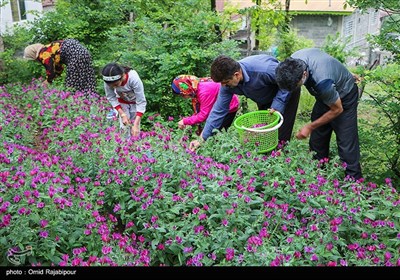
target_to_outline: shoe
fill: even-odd
[[[114,118],[116,114],[114,109],[113,109],[108,113],[106,118],[110,120],[110,119],[114,119]]]

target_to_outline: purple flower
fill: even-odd
[[[204,213],[203,213],[199,215],[199,220],[203,220],[207,219],[207,215]]]
[[[384,256],[385,260],[386,261],[392,258],[392,256],[390,252],[385,252]]]
[[[43,228],[47,226],[48,225],[48,221],[46,220],[41,220],[40,222],[40,226]]]
[[[185,254],[191,253],[193,251],[193,247],[184,247],[183,252]]]
[[[102,253],[105,255],[109,254],[112,250],[112,247],[104,246],[102,248]]]
[[[312,224],[310,228],[311,230],[312,231],[317,231],[318,230],[318,226],[314,224],[313,225]]]
[[[329,261],[327,264],[328,267],[336,267],[337,265],[337,263],[333,261]]]
[[[48,232],[46,231],[40,231],[39,234],[39,236],[43,238],[47,238],[48,236]]]
[[[318,256],[316,254],[312,254],[310,258],[311,261],[318,261]]]
[[[312,247],[305,246],[304,250],[306,254],[307,253],[312,253],[314,250],[314,248]]]
[[[194,228],[194,232],[197,234],[203,231],[204,230],[204,226],[200,225],[199,226],[195,226]]]
[[[356,243],[352,244],[348,244],[347,246],[350,251],[353,251],[357,249],[358,247],[359,249],[359,245]]]
[[[298,259],[299,258],[302,256],[301,252],[297,251],[295,251],[293,255],[294,257]]]
[[[225,259],[228,261],[230,261],[234,258],[235,254],[235,252],[233,248],[227,248],[226,251]]]
[[[181,244],[183,240],[181,237],[177,236],[176,235],[175,239],[178,244]]]
[[[44,202],[40,202],[38,203],[37,204],[37,208],[41,209],[45,207],[45,203]]]
[[[209,258],[215,261],[217,257],[215,253],[212,253],[208,255]]]
[[[113,211],[116,213],[117,212],[120,210],[121,210],[121,208],[120,204],[116,204],[114,207]]]

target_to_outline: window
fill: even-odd
[[[17,22],[22,20],[26,20],[26,16],[25,1],[23,0],[10,0],[12,15],[13,22]]]
[[[378,20],[378,12],[376,9],[373,14],[372,24],[376,24]]]
[[[354,21],[352,20],[350,20],[345,23],[345,25],[344,36],[346,37],[351,36],[353,35]]]

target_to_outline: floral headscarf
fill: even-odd
[[[193,109],[196,114],[199,110],[197,104],[198,106],[197,94],[198,86],[199,82],[212,81],[211,78],[205,77],[207,78],[199,78],[195,76],[191,75],[178,75],[173,81],[171,86],[173,90],[173,92],[182,96],[190,96],[192,99],[192,103]]]

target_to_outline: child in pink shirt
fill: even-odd
[[[187,125],[193,126],[198,124],[200,129],[196,132],[199,136],[202,130],[200,124],[205,122],[210,113],[213,106],[217,99],[221,84],[215,82],[210,78],[201,78],[191,75],[178,75],[173,81],[171,86],[174,93],[186,98],[191,98],[194,112],[192,116],[185,117],[178,122],[178,128],[182,129]],[[224,121],[219,129],[228,129],[231,125],[239,108],[240,103],[237,95],[234,95],[230,103],[230,109],[228,114],[224,117]]]

